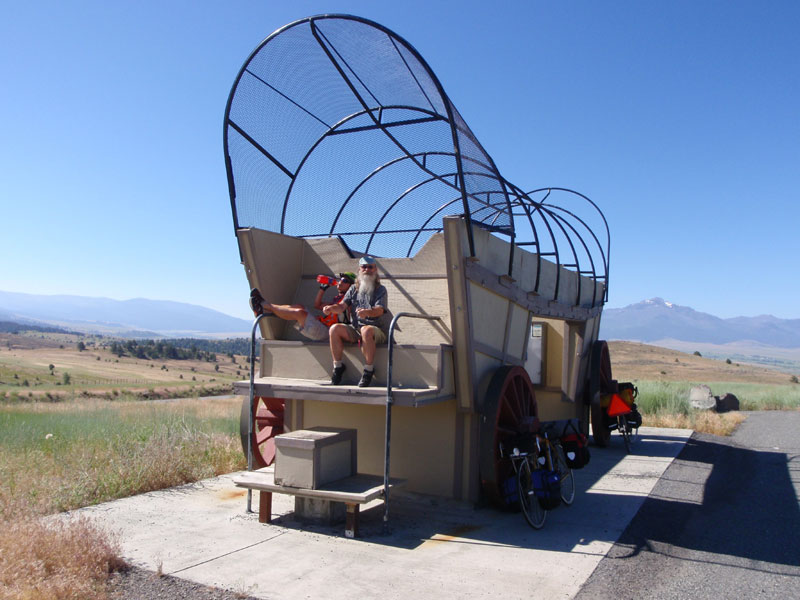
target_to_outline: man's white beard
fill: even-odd
[[[359,283],[358,292],[359,300],[363,303],[369,304],[376,285],[377,274],[359,273],[358,278]]]

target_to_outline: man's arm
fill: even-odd
[[[378,318],[385,313],[387,306],[387,289],[382,285],[377,291],[373,299],[373,306],[370,308],[366,308],[358,309],[357,314],[360,318]]]
[[[343,300],[337,304],[326,305],[322,307],[322,312],[326,315],[335,314],[339,314],[345,311],[348,305]]]
[[[316,295],[314,303],[314,308],[318,310],[323,310],[323,304],[322,299],[325,292],[327,288],[320,287]]]

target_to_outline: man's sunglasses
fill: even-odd
[[[372,270],[376,268],[375,265],[362,265],[361,264],[360,269],[365,270]]]

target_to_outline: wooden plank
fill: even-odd
[[[318,489],[297,488],[275,484],[274,479],[274,470],[269,468],[248,472],[244,472],[234,477],[233,481],[236,486],[266,492],[273,492],[304,497],[322,499],[353,504],[364,504],[380,497],[384,489],[382,476],[359,474],[326,485]],[[404,485],[406,480],[391,478],[390,483],[390,489]]]
[[[359,388],[355,385],[346,385],[332,386],[330,382],[272,377],[260,377],[255,380],[255,396],[261,396],[373,405],[384,405],[386,401],[386,387]],[[455,396],[451,393],[442,392],[436,386],[426,388],[393,388],[392,392],[394,404],[401,406],[418,406],[450,400]],[[239,381],[234,384],[235,393],[242,395],[249,395],[249,381]]]

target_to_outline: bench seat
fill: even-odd
[[[254,395],[265,397],[312,400],[375,405],[385,405],[387,393],[386,387],[375,384],[366,388],[360,388],[356,385],[342,385],[334,386],[328,381],[274,377],[259,377],[254,380]],[[449,400],[455,397],[453,392],[439,389],[438,387],[430,386],[419,388],[393,387],[392,394],[394,405],[416,407]],[[239,381],[234,384],[235,394],[242,395],[249,395],[249,381]]]
[[[266,340],[261,343],[261,362],[259,376],[254,380],[256,396],[362,404],[382,405],[386,403],[387,350],[386,346],[377,348],[375,363],[376,371],[371,387],[361,388],[356,386],[363,368],[363,358],[357,346],[346,346],[343,360],[347,367],[342,385],[334,386],[330,383],[331,358],[328,343]],[[400,406],[417,407],[454,398],[455,394],[452,345],[444,344],[432,345],[395,345],[393,352],[393,402]],[[249,380],[234,383],[235,394],[249,395]]]
[[[383,496],[384,486],[383,476],[359,474],[329,483],[317,489],[298,488],[276,484],[274,480],[274,467],[267,467],[254,471],[245,471],[233,477],[234,484],[238,487],[259,491],[259,523],[271,523],[272,493],[280,493],[300,497],[344,503],[346,507],[346,528],[345,533],[347,537],[358,537],[358,517],[360,505],[365,504]],[[404,485],[407,481],[391,477],[389,484],[390,490]]]

